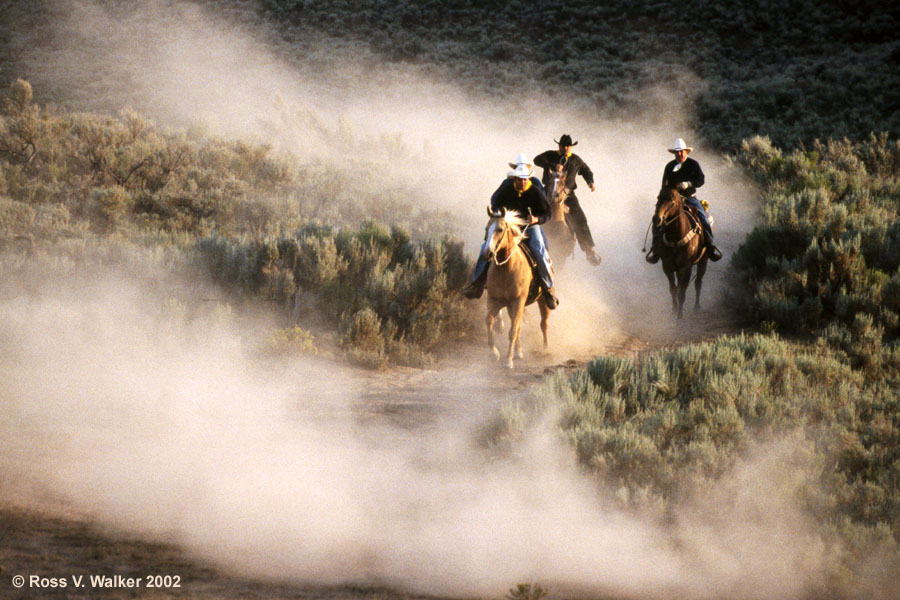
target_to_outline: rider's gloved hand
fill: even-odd
[[[691,185],[692,184],[688,181],[683,181],[676,186],[680,190],[684,190],[688,189]]]

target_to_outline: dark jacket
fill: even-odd
[[[538,218],[540,225],[550,218],[550,205],[542,188],[534,183],[524,192],[520,193],[514,188],[513,179],[505,179],[491,197],[491,209],[496,210],[502,208],[519,212],[523,218],[528,218],[529,213]]]
[[[564,169],[566,173],[565,186],[571,190],[575,190],[577,186],[576,181],[576,176],[580,174],[589,186],[594,183],[594,177],[592,171],[580,157],[574,153],[565,159],[564,164]],[[545,186],[549,185],[552,170],[563,158],[557,150],[549,150],[540,154],[534,158],[534,164],[543,168],[542,182]]]
[[[690,197],[696,194],[696,189],[702,186],[705,182],[705,177],[697,161],[688,157],[683,161],[681,168],[677,171],[673,170],[678,163],[676,159],[671,161],[665,166],[662,182],[662,187],[667,188],[676,188],[680,182],[688,181],[691,185],[689,188],[680,192],[685,196]]]

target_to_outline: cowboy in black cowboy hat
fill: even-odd
[[[546,188],[549,184],[554,170],[561,168],[563,172],[562,183],[571,191],[564,202],[568,208],[566,215],[566,222],[572,230],[580,247],[585,253],[587,260],[593,265],[599,265],[601,261],[600,257],[594,250],[595,245],[584,213],[574,192],[577,186],[576,176],[580,174],[591,191],[595,191],[594,179],[592,171],[580,156],[572,153],[572,149],[578,142],[573,141],[569,134],[563,134],[558,140],[554,140],[558,145],[558,150],[549,150],[540,154],[534,158],[534,164],[543,168],[542,182]]]

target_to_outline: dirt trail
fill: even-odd
[[[48,497],[42,506],[7,499],[0,507],[0,597],[21,598],[233,598],[329,598],[353,600],[415,598],[423,597],[372,584],[332,586],[294,584],[254,579],[229,573],[193,557],[173,544],[138,539],[109,529],[87,516],[71,510],[61,498]],[[387,424],[400,434],[421,435],[423,430],[440,427],[448,419],[467,419],[474,423],[482,421],[503,401],[521,396],[547,373],[560,369],[572,370],[584,365],[599,352],[629,357],[660,347],[706,339],[738,329],[728,311],[718,301],[699,317],[689,314],[682,323],[634,322],[600,346],[561,360],[556,356],[531,352],[510,371],[487,359],[487,349],[481,345],[464,346],[429,369],[397,368],[379,372],[355,370],[350,377],[361,391],[355,404],[342,410],[351,411],[360,424]],[[142,578],[151,575],[177,575],[180,579],[180,589],[147,589],[145,580],[138,589],[73,588],[71,576],[94,574]],[[67,589],[13,588],[13,576],[68,577]],[[305,406],[310,413],[320,412],[318,406]]]

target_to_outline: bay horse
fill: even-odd
[[[567,220],[569,208],[565,203],[571,191],[565,184],[565,178],[562,165],[558,165],[556,169],[552,171],[546,190],[551,209],[551,216],[542,226],[548,242],[548,246],[553,250],[553,256],[558,262],[560,270],[563,266],[567,258],[573,254],[575,245],[575,236]]]
[[[689,215],[684,206],[684,198],[676,189],[663,187],[658,195],[653,224],[657,231],[661,233],[658,244],[654,250],[661,259],[663,270],[669,282],[673,311],[680,320],[683,316],[683,307],[693,268],[696,264],[695,292],[696,290],[695,310],[700,310],[700,297],[703,277],[706,271],[708,260],[704,233],[698,219]]]
[[[500,359],[500,354],[494,343],[493,325],[501,309],[505,307],[510,318],[509,343],[506,367],[513,368],[514,351],[518,358],[523,358],[520,336],[522,320],[534,278],[531,264],[521,244],[525,236],[527,221],[516,212],[503,209],[495,212],[488,207],[489,222],[488,227],[488,258],[490,262],[487,273],[486,285],[487,297],[487,311],[486,322],[488,334],[488,343],[495,358]],[[536,299],[540,312],[544,351],[548,349],[548,325],[549,311],[543,293],[539,292]]]

